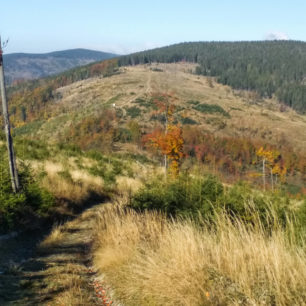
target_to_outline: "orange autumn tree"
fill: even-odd
[[[265,176],[266,176],[265,172],[266,164],[270,169],[271,184],[272,192],[274,189],[274,180],[273,178],[275,174],[276,179],[278,174],[280,178],[283,182],[287,171],[286,166],[282,165],[281,154],[276,150],[266,150],[262,147],[261,147],[257,150],[256,154],[259,158],[260,156],[262,160],[263,170],[262,168],[263,184],[265,190]]]
[[[152,133],[145,136],[143,140],[148,145],[155,148],[159,151],[164,155],[164,163],[166,172],[168,168],[168,160],[169,162],[169,171],[173,177],[177,177],[179,172],[179,168],[180,162],[184,155],[183,150],[184,142],[182,128],[178,125],[173,123],[174,119],[174,108],[173,102],[176,98],[171,94],[162,93],[164,94],[152,94],[153,100],[157,107],[157,113],[161,113],[165,115],[165,125],[164,130],[160,129],[155,129]]]

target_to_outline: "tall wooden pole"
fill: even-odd
[[[8,110],[6,97],[5,84],[3,65],[2,49],[1,40],[1,36],[0,39],[0,88],[1,90],[2,108],[4,120],[4,125],[7,142],[8,155],[9,159],[9,165],[11,178],[12,188],[14,192],[15,193],[19,191],[19,181],[16,163],[13,146],[13,141],[11,136]]]

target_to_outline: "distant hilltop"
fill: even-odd
[[[76,67],[85,65],[94,62],[116,57],[119,55],[103,52],[84,49],[73,49],[69,50],[59,51],[41,54],[17,53],[8,54],[4,55],[4,64],[6,81],[9,85],[20,80],[27,80],[50,76]]]

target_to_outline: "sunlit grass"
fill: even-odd
[[[238,304],[249,305],[302,305],[306,298],[306,268],[305,263],[306,257],[304,244],[298,246],[291,242],[293,233],[289,233],[276,224],[271,234],[267,232],[259,221],[255,227],[248,226],[238,220],[233,221],[223,214],[218,215],[214,224],[199,227],[189,220],[168,221],[164,216],[154,213],[138,214],[134,212],[115,207],[107,209],[101,213],[96,230],[96,250],[94,256],[94,263],[101,273],[104,273],[115,289],[118,297],[127,305],[197,305],[234,305]]]

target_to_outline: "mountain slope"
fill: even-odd
[[[74,83],[56,90],[56,94],[60,99],[45,105],[44,111],[49,108],[51,115],[48,121],[43,121],[36,136],[58,137],[57,132],[62,134],[66,129],[71,128],[88,117],[93,116],[108,109],[116,111],[121,126],[125,124],[130,120],[134,119],[140,122],[149,129],[155,124],[160,122],[161,118],[154,116],[154,109],[149,96],[154,93],[171,92],[177,97],[176,106],[176,118],[184,124],[195,126],[219,136],[254,138],[252,140],[260,140],[279,145],[289,145],[299,151],[306,151],[306,143],[304,137],[304,131],[306,127],[306,118],[287,108],[282,110],[275,99],[262,99],[246,91],[233,91],[229,87],[215,83],[211,78],[190,74],[189,71],[196,69],[196,65],[182,64],[172,64],[142,65],[131,67],[121,67],[120,73],[109,78],[92,78]],[[210,105],[215,109],[202,110],[197,104]],[[60,118],[69,117],[68,122]],[[13,121],[17,117],[12,114]]]
[[[217,77],[218,82],[232,87],[238,89],[255,90],[262,97],[269,97],[276,96],[279,101],[287,105],[300,112],[306,112],[306,43],[298,41],[255,41],[251,42],[198,42],[182,43],[146,51],[136,53],[119,58],[119,64],[126,65],[143,64],[153,62],[160,62],[169,63],[183,61],[198,63],[197,73],[200,74]]]
[[[112,58],[118,56],[115,54],[84,49],[73,49],[71,50],[67,50],[41,54],[37,54],[17,53],[4,55],[4,62],[6,78],[7,83],[11,83],[16,80],[33,79],[54,75],[72,68],[103,60]]]
[[[133,146],[142,147],[142,136],[152,132],[156,128],[163,129],[165,117],[156,111],[156,106],[153,102],[152,94],[170,93],[174,98],[175,109],[174,120],[182,125],[185,141],[185,154],[235,177],[249,175],[251,170],[258,173],[259,169],[256,152],[260,146],[280,151],[283,162],[294,181],[301,182],[306,179],[305,139],[306,117],[278,104],[277,99],[264,99],[250,91],[238,91],[217,83],[211,77],[199,76],[191,73],[198,65],[186,63],[144,65],[116,68],[114,60],[108,60],[108,66],[103,61],[103,71],[94,66],[89,70],[102,72],[91,77],[74,82],[62,83],[61,78],[50,79],[46,84],[31,91],[18,92],[10,96],[11,106],[10,116],[15,134],[38,139],[47,139],[56,143],[61,142],[76,144],[85,150],[96,149],[106,152],[117,150],[130,151]],[[49,86],[55,83],[56,87]]]
[[[156,112],[154,101],[166,93],[170,94],[175,105],[174,121],[181,124],[185,141],[184,150],[186,155],[229,177],[229,181],[233,179],[254,179],[260,184],[258,174],[260,170],[259,158],[256,153],[260,147],[280,152],[282,166],[287,169],[288,177],[287,181],[297,186],[296,191],[300,192],[306,181],[306,144],[305,139],[306,117],[279,103],[276,99],[262,98],[253,91],[234,90],[230,87],[216,83],[214,78],[194,74],[198,65],[187,63],[158,64],[130,66],[118,68],[116,58],[68,71],[57,76],[25,83],[12,87],[8,95],[10,103],[10,116],[15,135],[37,139],[74,144],[85,150],[99,150],[105,152],[119,151],[143,154],[143,136],[165,127],[165,118],[163,114]]]

